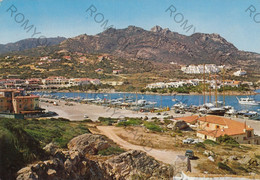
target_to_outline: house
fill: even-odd
[[[94,71],[97,73],[102,73],[104,70],[100,68],[99,68]]]
[[[43,57],[42,58],[41,56],[40,61],[44,61],[48,60],[49,57],[47,56]]]
[[[63,56],[63,58],[67,60],[71,60],[71,56]]]
[[[233,73],[234,76],[243,76],[247,74],[247,72],[243,70],[241,70],[241,69]]]
[[[39,96],[31,95],[26,95],[25,91],[22,89],[19,90],[15,89],[0,89],[0,112],[2,113],[6,113],[25,114],[31,114],[38,113],[42,111],[43,110],[39,108]]]
[[[113,74],[120,74],[122,71],[123,70],[113,70]]]
[[[180,121],[184,121],[188,124],[191,125],[195,125],[197,123],[199,116],[197,115],[193,115],[193,116],[179,117],[174,119]]]
[[[243,123],[223,117],[217,116],[212,116],[207,116],[199,117],[197,121],[197,126],[198,124],[199,131],[197,131],[197,136],[203,140],[208,139],[215,141],[216,141],[222,136],[226,135],[230,136],[234,139],[239,143],[244,144],[260,144],[260,137],[254,134],[254,129],[249,126],[246,125],[246,123]]]
[[[70,83],[68,83],[72,86],[74,86],[87,85],[91,83],[90,80],[91,79],[85,78],[79,78],[77,79],[70,79]]]

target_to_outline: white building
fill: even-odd
[[[223,69],[223,66],[218,66],[214,64],[205,64],[205,70],[204,69],[204,65],[190,65],[186,67],[187,66],[182,66],[181,69],[184,73],[191,74],[200,74],[204,73],[204,70],[206,74],[207,73],[215,73],[219,72],[222,67]]]
[[[233,73],[233,75],[238,76],[242,76],[247,74],[247,72],[243,70],[242,71],[241,69]]]

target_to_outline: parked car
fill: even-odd
[[[190,159],[193,159],[194,157],[194,152],[191,150],[186,150],[185,155],[187,157]]]
[[[194,139],[190,138],[186,138],[188,139],[183,140],[183,144],[192,144],[193,141],[194,143]]]
[[[89,118],[88,115],[85,114],[84,117],[85,119]]]

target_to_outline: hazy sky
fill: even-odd
[[[88,34],[93,35],[101,32],[105,29],[101,26],[108,19],[107,26],[112,25],[117,28],[125,28],[130,25],[141,27],[148,30],[157,25],[188,36],[192,34],[193,30],[188,31],[183,29],[182,23],[188,19],[187,26],[192,25],[196,28],[195,32],[210,33],[215,33],[219,34],[241,50],[253,51],[260,53],[260,0],[192,0],[4,0],[0,1],[0,43],[3,44],[17,41],[23,39],[32,37],[34,29],[37,34],[33,35],[36,39],[40,36],[53,37],[59,36],[72,37],[82,34]],[[29,19],[27,26],[34,25],[32,29],[29,28],[25,30],[23,24]],[[92,5],[92,10],[97,9],[90,17],[90,11],[85,11]],[[171,6],[171,11],[175,10],[170,18],[170,11],[165,10]],[[251,18],[249,9],[246,13],[246,11],[250,5],[252,13]],[[10,16],[13,10],[13,17]],[[8,12],[11,5],[13,7]]]

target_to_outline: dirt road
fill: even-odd
[[[119,137],[114,131],[116,128],[117,127],[109,126],[98,126],[97,129],[104,135],[111,139],[120,146],[128,150],[140,150],[145,152],[149,155],[155,158],[155,159],[168,164],[174,165],[179,154],[180,155],[182,156],[186,153],[182,151],[176,151],[166,150],[156,149],[149,147],[140,146],[131,144],[124,140]],[[191,162],[193,171],[193,172],[197,171],[193,168],[195,167],[197,163],[194,161]]]

